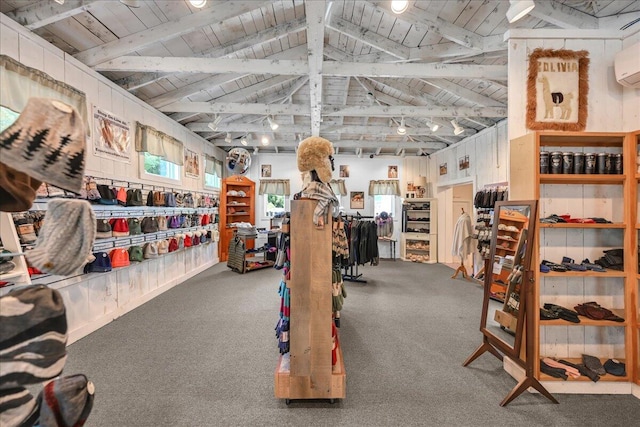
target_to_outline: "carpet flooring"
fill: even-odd
[[[124,427],[201,426],[588,426],[627,427],[640,425],[640,401],[631,395],[556,395],[558,406],[537,394],[525,393],[504,408],[498,404],[517,383],[503,369],[500,361],[487,353],[464,369],[461,365],[481,342],[479,327],[482,293],[481,286],[459,279],[451,280],[452,270],[444,265],[383,261],[378,265],[359,268],[367,283],[346,282],[347,292],[340,331],[347,375],[347,398],[332,405],[325,401],[295,401],[288,405],[273,396],[273,376],[278,355],[274,329],[280,303],[277,292],[281,273],[270,268],[239,275],[220,263],[71,345],[64,374],[85,373],[96,385],[95,405],[86,426]]]

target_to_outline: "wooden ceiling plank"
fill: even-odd
[[[505,80],[507,77],[507,66],[452,64],[410,63],[372,64],[325,62],[323,70],[324,75],[350,76],[392,77],[403,78],[472,78]]]
[[[93,0],[68,0],[62,5],[52,0],[46,0],[22,7],[7,13],[7,15],[28,29],[33,30],[65,19],[89,10],[99,4],[104,2]]]
[[[190,32],[214,22],[221,22],[231,18],[261,7],[271,2],[231,2],[220,3],[214,7],[206,9],[148,29],[96,47],[76,54],[75,58],[89,66],[93,66],[112,59],[128,54],[152,44],[164,41]]]
[[[588,14],[562,4],[554,0],[536,1],[536,6],[528,14],[532,16],[557,26],[564,29],[598,29],[598,19]]]
[[[324,17],[325,11],[325,1],[319,1],[311,2],[307,1],[305,4],[305,14],[307,22],[308,73],[309,75],[310,97],[311,127],[311,132],[312,136],[318,136],[320,131],[320,125],[322,120],[323,86],[322,76],[323,70],[323,60],[324,38],[325,21]]]

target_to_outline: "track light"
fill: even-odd
[[[397,129],[397,134],[400,135],[405,135],[407,131],[405,125],[404,117],[402,117],[400,124]]]
[[[392,0],[391,3],[391,9],[393,13],[400,14],[406,11],[408,7],[408,1],[404,0]]]
[[[463,133],[465,131],[464,128],[460,127],[456,120],[451,120],[451,123],[454,128],[454,135],[458,136],[459,135]]]
[[[523,17],[531,11],[535,6],[534,0],[510,0],[510,6],[506,14],[509,23],[513,23],[517,21]]]
[[[431,120],[430,120],[426,123],[432,132],[436,132],[439,128],[439,125]]]
[[[230,133],[228,131],[225,138],[225,142],[230,143],[232,142],[232,138]]]
[[[243,146],[247,146],[248,144],[246,137],[246,135],[240,140],[242,141],[240,141]]]
[[[61,5],[63,5],[65,2],[65,0],[55,0],[55,2]]]
[[[265,135],[263,135],[261,139],[261,143],[264,147],[265,146],[269,145],[270,142],[268,137]]]
[[[207,127],[211,130],[214,131],[216,131],[222,119],[222,117],[216,114],[214,120],[210,123],[209,123]]]
[[[401,156],[403,159],[406,155],[406,153],[404,147],[401,151]]]
[[[420,148],[419,148],[416,155],[418,156],[422,156],[423,154],[423,150]]]
[[[141,7],[141,4],[139,0],[120,0],[121,3],[131,8],[137,8]]]
[[[258,147],[254,147],[254,149],[253,154],[256,155],[258,154],[259,150],[259,148]]]
[[[275,131],[279,128],[279,124],[273,120],[268,115],[267,119],[270,126],[271,130]]]
[[[205,6],[207,1],[208,0],[189,0],[189,1],[193,7],[197,8],[201,8]]]

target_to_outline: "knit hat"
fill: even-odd
[[[128,250],[129,256],[129,260],[132,261],[142,262],[144,260],[143,251],[141,247],[139,246],[131,246]]]
[[[87,379],[85,375],[81,374],[57,378],[45,385],[38,397],[38,402],[40,409],[39,426],[46,427],[82,426],[86,421],[93,407],[95,388],[92,382]]]
[[[191,233],[186,233],[185,237],[184,238],[184,247],[190,247],[193,245],[193,241]]]
[[[145,259],[156,258],[158,257],[158,247],[157,243],[153,242],[148,242],[144,247],[144,257]]]
[[[60,375],[66,360],[67,326],[66,312],[62,296],[58,291],[43,285],[33,285],[17,289],[0,297],[0,389],[8,389],[29,384],[36,384]]]
[[[160,254],[164,254],[168,253],[169,243],[167,240],[162,240],[157,243],[158,248],[158,253]]]
[[[125,267],[130,265],[129,254],[127,250],[123,248],[116,248],[111,251],[109,255],[111,262],[111,266],[114,268]]]
[[[126,193],[126,206],[142,206],[143,204],[142,197],[142,193],[140,189],[128,189]]]
[[[4,390],[0,389],[0,402],[2,409],[0,412],[0,426],[34,426],[38,417],[39,408],[36,400],[30,392],[23,387],[17,387],[12,389]]]
[[[158,220],[154,217],[144,217],[141,224],[142,232],[146,234],[147,233],[155,233],[159,231],[159,225]]]
[[[97,220],[96,237],[97,239],[106,238],[111,238],[112,236],[112,230],[108,220],[106,219],[99,219]]]
[[[168,229],[167,218],[166,216],[162,215],[161,215],[157,217],[158,226],[158,230],[161,231],[165,231]]]
[[[176,238],[171,238],[169,241],[168,251],[171,252],[175,252],[177,249],[178,251],[178,242]]]
[[[0,162],[0,211],[11,212],[22,212],[30,209],[36,197],[36,192],[42,183],[26,174],[18,171]],[[0,154],[0,159],[3,159],[2,154]]]
[[[586,354],[582,354],[582,360],[584,365],[590,370],[600,375],[605,375],[606,373],[605,369],[602,364],[599,358]]]
[[[193,246],[196,246],[200,244],[200,233],[201,232],[197,231],[193,233],[192,242]]]
[[[126,191],[124,187],[121,187],[117,190],[116,195],[117,203],[122,206],[126,206],[127,199],[127,195]]]
[[[104,252],[97,252],[92,255],[95,257],[95,260],[89,264],[85,265],[84,271],[85,273],[100,272],[107,272],[112,271],[112,267],[110,259],[108,254]]]
[[[328,184],[332,177],[333,167],[331,157],[334,153],[333,146],[331,142],[323,138],[313,136],[305,139],[299,144],[297,155],[298,170],[302,172],[307,172],[315,170],[319,178],[323,183]]]
[[[96,220],[95,215],[90,205],[87,201],[76,199],[54,199],[48,202],[47,212],[34,249],[26,253],[27,260],[35,267],[45,272],[57,275],[70,275],[87,263],[95,260],[91,254],[96,234]]]
[[[124,237],[129,236],[129,227],[128,223],[125,219],[121,218],[110,219],[110,223],[112,227],[112,231],[113,237]]]
[[[85,164],[85,128],[81,117],[74,107],[53,99],[41,98],[30,98],[17,120],[0,134],[0,160],[39,181],[46,182],[78,194],[81,190]]]
[[[127,223],[128,223],[129,231],[129,236],[142,234],[141,221],[137,218],[128,218]]]

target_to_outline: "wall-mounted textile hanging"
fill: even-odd
[[[131,147],[132,143],[130,122],[110,112],[104,110],[94,105],[93,108],[93,147],[95,155],[127,163],[131,163]]]
[[[588,82],[588,74],[589,60],[587,51],[556,50],[538,48],[533,51],[529,58],[527,93],[527,129],[536,130],[580,131],[585,129],[587,120]]]

